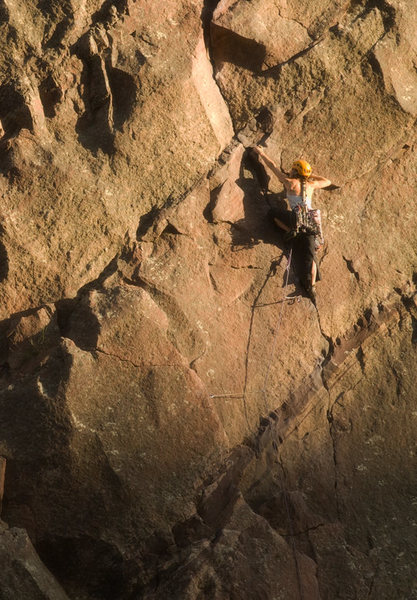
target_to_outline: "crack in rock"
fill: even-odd
[[[261,72],[259,76],[266,77],[275,77],[282,67],[289,65],[293,63],[300,58],[304,56],[310,52],[319,44],[324,41],[325,37],[321,37],[315,40],[305,48],[299,51],[289,58],[266,69]]]
[[[338,402],[341,397],[345,394],[343,393],[338,396],[331,407],[329,406],[327,413],[327,418],[329,425],[329,435],[332,442],[332,453],[334,469],[334,494],[336,502],[336,510],[337,518],[340,519],[341,518],[341,514],[338,491],[338,468],[337,453],[334,424],[333,409]],[[330,403],[330,393],[329,395],[329,405]]]
[[[113,358],[122,362],[130,364],[135,368],[140,369],[143,365],[135,364],[132,360],[119,356],[119,355],[107,352],[101,348],[98,347],[90,351],[94,356],[94,352]],[[150,365],[153,367],[157,367],[161,365],[159,365]],[[168,366],[170,365],[166,365],[164,366]]]
[[[360,276],[358,272],[354,267],[353,262],[352,260],[348,259],[344,256],[342,256],[342,257],[345,262],[348,269],[355,277],[355,278],[359,283],[360,279]]]
[[[305,530],[295,531],[290,534],[281,534],[284,539],[298,537],[305,535],[308,535],[309,532],[317,530],[322,527],[324,527],[328,524],[324,522],[318,524],[314,526],[309,527]]]

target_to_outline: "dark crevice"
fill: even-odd
[[[336,504],[336,510],[337,518],[340,519],[341,517],[341,513],[339,504],[338,487],[338,471],[337,450],[335,436],[334,421],[333,412],[333,408],[340,398],[343,397],[343,393],[338,396],[333,405],[327,412],[327,417],[329,425],[329,433],[332,444],[332,451],[334,470],[334,493]]]
[[[138,91],[137,85],[134,79],[129,73],[117,68],[107,66],[109,84],[111,89],[113,105],[113,124],[116,129],[121,130],[123,125],[131,115],[135,104]],[[139,57],[139,64],[144,64],[145,59],[141,54]]]
[[[391,369],[394,376],[394,378],[396,382],[396,395],[398,399],[401,397],[402,391],[402,377],[400,373],[398,373],[398,372],[394,365],[391,365]]]
[[[364,316],[368,325],[372,323],[371,322],[373,315],[372,309],[369,308],[364,310]]]
[[[356,356],[362,372],[362,374],[365,374],[365,368],[364,353],[362,347],[360,346],[357,351]]]
[[[212,66],[213,80],[216,84],[220,94],[221,95],[228,110],[230,113],[229,105],[227,99],[224,95],[221,86],[217,85],[216,77],[215,44],[213,40],[213,35],[212,30],[214,26],[212,22],[213,18],[214,12],[220,1],[221,0],[204,0],[203,7],[201,14],[201,19],[205,46]]]
[[[211,272],[210,270],[209,272],[209,276],[210,282],[214,291],[220,293],[220,291],[217,285],[216,281]]]
[[[0,119],[4,132],[4,138],[8,138],[15,137],[21,129],[29,129],[33,134],[33,123],[31,114],[29,108],[26,103],[22,93],[18,91],[13,83],[8,83],[0,86]]]
[[[105,71],[103,59],[98,54],[88,57],[83,56],[83,52],[79,52],[78,57],[83,60],[84,66],[81,79],[82,88],[84,91],[82,99],[84,103],[85,111],[77,121],[76,130],[80,143],[87,149],[95,153],[100,149],[106,154],[110,155],[114,153],[114,135],[112,129],[112,98],[110,92],[107,74]]]
[[[409,315],[411,320],[412,334],[411,340],[413,345],[417,345],[417,313],[416,296],[408,297],[400,293],[402,303],[407,311]]]
[[[212,204],[211,199],[207,204],[203,211],[203,216],[207,223],[212,224],[213,224],[212,211]]]
[[[119,355],[112,353],[107,352],[101,348],[96,348],[92,351],[98,354],[101,354],[110,358],[112,358],[124,363],[128,363],[129,364],[135,368],[140,368],[140,365],[135,363],[132,361],[126,358],[120,357]],[[158,367],[157,363],[156,365],[152,365],[152,367]],[[170,365],[164,365],[165,367]]]
[[[326,374],[326,367],[332,359],[334,353],[335,345],[333,339],[329,335],[325,333],[323,327],[321,323],[320,314],[316,306],[317,320],[322,337],[327,341],[328,345],[327,353],[324,348],[322,352],[322,356],[320,359],[320,374],[322,383],[324,388],[329,392]]]
[[[0,0],[0,23],[6,23],[8,22],[10,18],[10,14],[9,9],[6,5],[4,1],[5,0]]]
[[[61,100],[63,95],[62,91],[57,84],[51,74],[44,80],[43,80],[39,87],[39,94],[43,108],[44,113],[47,118],[52,118],[56,116],[56,106]]]
[[[412,341],[413,345],[416,345],[417,343],[417,318],[413,315],[410,313],[411,318],[412,322]]]
[[[205,43],[206,47],[209,51],[211,57],[211,38],[210,33],[211,25],[215,9],[216,9],[220,1],[221,0],[205,0],[203,6],[201,14],[201,20],[202,24]]]
[[[365,58],[361,64],[363,74],[367,77],[370,75],[370,70],[371,70],[380,88],[384,89],[385,84],[384,81],[384,75],[381,66],[372,49],[367,54]]]
[[[372,598],[375,585],[375,583],[377,580],[378,574],[377,570],[373,575],[372,579],[369,585],[368,597],[367,600],[371,600],[371,598]]]
[[[109,155],[115,152],[114,142],[116,130],[121,130],[123,125],[131,116],[137,97],[138,85],[134,77],[127,72],[112,65],[111,38],[109,38],[110,47],[101,48],[99,54],[92,51],[90,41],[91,35],[94,39],[94,30],[89,30],[71,49],[83,63],[83,70],[81,78],[82,100],[84,104],[84,111],[77,121],[76,129],[80,143],[86,148],[95,153],[100,150]],[[137,53],[136,57],[138,68],[145,63],[145,59],[141,53]]]
[[[98,320],[87,303],[81,297],[76,299],[64,299],[57,302],[56,306],[58,325],[62,337],[71,339],[77,347],[84,351],[94,351],[96,348],[100,329],[100,325]]]
[[[129,598],[137,575],[137,568],[124,557],[117,547],[103,540],[95,539],[86,535],[76,537],[56,537],[39,541],[36,547],[41,559],[55,576],[68,594],[72,597],[85,597],[86,590],[91,600],[113,600],[117,598],[121,600]]]
[[[196,372],[198,375],[197,371],[196,366],[197,361],[198,361],[204,357],[206,353],[206,352],[205,348],[202,353],[191,361],[189,364],[189,368]]]
[[[44,14],[49,24],[45,33],[44,43],[46,40],[46,48],[53,48],[61,45],[68,30],[74,21],[74,14],[71,0],[62,0],[59,2],[54,2],[50,0],[38,0],[37,8]]]
[[[211,55],[215,65],[225,62],[247,69],[255,73],[261,73],[263,64],[266,57],[266,49],[264,45],[250,39],[244,37],[228,29],[222,27],[218,25],[211,24]]]
[[[396,8],[392,4],[386,0],[366,0],[366,4],[362,12],[357,15],[354,21],[364,20],[369,13],[376,8],[380,12],[384,25],[385,31],[387,32],[392,30],[396,28],[397,24],[396,12]]]
[[[128,7],[129,3],[128,0],[105,0],[99,10],[94,13],[92,17],[92,24],[102,23],[106,23],[123,14],[128,14]]]
[[[204,215],[208,223],[214,223],[213,212],[215,208],[217,200],[222,189],[224,184],[224,182],[219,185],[210,191],[210,198],[207,206],[204,211]]]
[[[344,260],[349,271],[354,275],[356,280],[359,282],[360,280],[360,276],[358,272],[354,269],[352,260],[348,259],[344,256],[343,255],[343,260]]]
[[[51,37],[48,41],[46,45],[47,48],[55,48],[60,46],[64,47],[63,41],[66,34],[69,28],[70,21],[69,22],[66,18],[57,24]]]
[[[49,17],[50,19],[55,21],[60,19],[64,16],[68,18],[73,15],[72,8],[72,4],[71,0],[61,0],[57,1],[45,0],[38,0],[37,7],[43,14],[45,17]]]
[[[158,215],[159,215],[160,211],[157,206],[153,206],[149,212],[145,214],[140,217],[138,227],[136,233],[136,239],[139,241],[151,230],[153,225],[157,219]]]
[[[249,149],[247,149],[244,155],[245,164],[248,168],[254,175],[254,179],[258,182],[260,189],[264,195],[265,198],[268,202],[268,195],[269,185],[271,178],[268,174],[264,166],[260,161],[258,156],[254,152]],[[272,125],[271,128],[272,131]]]
[[[81,349],[87,351],[91,351],[96,349],[100,329],[100,325],[98,320],[91,310],[86,299],[89,291],[102,289],[103,284],[105,280],[117,271],[118,254],[104,269],[98,277],[80,288],[75,298],[64,298],[55,302],[55,307],[57,314],[57,323],[62,337],[69,338]]]
[[[166,234],[181,235],[181,233],[172,223],[168,223],[166,227],[164,229],[161,235]]]
[[[317,530],[321,528],[322,527],[326,526],[325,522],[318,524],[314,526],[309,527],[305,530],[295,531],[291,534],[287,534],[283,533],[281,534],[284,539],[289,539],[306,535],[308,535],[309,532]]]
[[[2,240],[2,238],[5,232],[3,227],[0,223],[0,283],[6,280],[8,276],[9,270],[9,260],[7,250]]]
[[[298,59],[307,54],[319,44],[322,40],[322,38],[318,38],[320,39],[315,40],[305,48],[292,56],[286,60],[271,67],[267,69],[262,71],[261,75],[267,77],[276,77],[284,66],[290,64],[294,62]]]

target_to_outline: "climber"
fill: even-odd
[[[320,211],[312,208],[312,199],[313,191],[331,185],[331,181],[324,177],[312,174],[312,167],[305,160],[298,160],[293,163],[289,176],[282,172],[273,160],[269,158],[260,146],[255,146],[253,150],[263,162],[266,167],[275,175],[284,186],[290,210],[273,210],[273,217],[276,224],[286,232],[286,239],[292,239],[293,255],[297,270],[304,288],[314,304],[316,300],[315,291],[315,283],[321,279],[316,255],[316,251],[323,243],[321,227]],[[304,215],[304,219],[300,220],[300,215]]]

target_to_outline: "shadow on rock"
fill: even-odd
[[[1,240],[1,238],[4,233],[4,229],[0,224],[0,283],[4,281],[7,277],[9,272],[9,261],[7,251],[5,246]]]
[[[45,539],[37,544],[37,549],[42,560],[58,579],[69,594],[79,597],[78,593],[83,596],[86,588],[90,598],[100,598],[104,600],[129,597],[132,590],[129,581],[135,580],[133,564],[125,560],[115,545],[83,535],[78,538],[68,538],[58,537],[51,539]]]
[[[244,218],[232,224],[233,245],[248,248],[260,243],[275,245],[282,253],[278,261],[280,265],[284,255],[288,261],[290,248],[283,239],[283,234],[275,224],[273,220],[273,214],[276,209],[282,210],[287,208],[285,193],[272,193],[268,191],[269,177],[264,168],[248,149],[243,156],[239,178],[236,183],[244,192],[243,200]],[[295,283],[296,279],[291,269],[288,283]],[[287,280],[284,273],[283,286]],[[275,269],[274,265],[270,266]]]

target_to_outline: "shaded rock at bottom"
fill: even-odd
[[[187,600],[209,598],[213,600],[262,600],[266,599],[285,600],[304,597],[310,600],[320,600],[315,571],[316,567],[313,561],[290,547],[280,535],[274,531],[266,521],[252,511],[243,499],[238,498],[230,519],[222,531],[211,541],[205,540],[194,545],[190,550],[182,566],[174,573],[166,572],[162,577],[156,591],[145,592],[143,596],[144,600],[154,600],[166,598]]]
[[[0,522],[0,599],[5,600],[69,600],[69,598],[41,561],[33,547],[27,534],[24,530],[16,528],[9,529]]]

